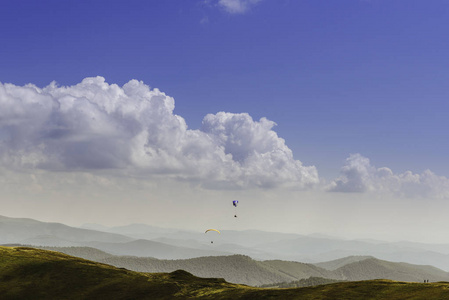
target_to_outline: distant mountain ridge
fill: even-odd
[[[258,260],[272,260],[297,261],[311,263],[318,263],[353,256],[371,256],[382,260],[435,266],[444,270],[449,270],[449,244],[428,244],[412,242],[398,242],[392,243],[373,240],[344,240],[320,235],[314,236],[286,233],[267,232],[256,230],[245,230],[241,231],[221,229],[221,235],[217,236],[213,244],[210,243],[210,237],[201,232],[164,228],[142,224],[135,224],[110,228],[98,225],[88,225],[91,227],[102,228],[108,232],[71,227],[58,223],[47,223],[29,219],[0,217],[0,244],[13,243],[46,246],[57,246],[61,247],[76,246],[88,246],[97,248],[116,255],[127,255],[153,257],[163,259],[184,259],[196,257],[238,254],[246,255]]]
[[[140,239],[142,240],[136,240],[124,243],[113,243],[89,242],[88,245],[97,249],[108,252],[115,255],[126,255],[144,257],[151,257],[161,259],[183,259],[214,255],[215,256],[232,254],[232,253],[223,251],[198,249],[183,247],[179,247],[154,241],[146,240]]]
[[[449,273],[434,267],[392,262],[371,258],[349,263],[332,271],[321,268],[312,264],[283,261],[256,261],[247,256],[237,255],[232,256],[204,257],[185,260],[159,260],[146,258],[128,257],[120,257],[114,256],[99,260],[101,262],[141,272],[170,272],[177,269],[182,269],[200,277],[215,277],[220,276],[229,282],[246,284],[255,286],[279,282],[287,282],[314,277],[319,277],[338,280],[347,280],[351,281],[381,279],[386,279],[410,282],[423,282],[423,280],[438,281],[449,281]]]
[[[34,243],[33,240],[38,241],[37,243],[52,239],[52,242],[58,241],[73,242],[73,244],[93,241],[102,242],[128,242],[134,240],[133,238],[123,235],[92,230],[72,227],[59,223],[55,223],[41,222],[36,220],[24,218],[12,218],[0,216],[0,244],[13,243],[20,243],[29,244]]]
[[[117,255],[129,255],[153,257],[163,259],[190,258],[204,256],[229,255],[233,253],[209,247],[210,248],[199,249],[175,246],[154,241],[138,239],[120,234],[73,227],[58,223],[50,223],[37,221],[32,219],[20,218],[12,218],[0,216],[0,244],[16,244],[55,247],[80,247],[84,246],[91,247]]]
[[[376,279],[389,279],[398,281],[415,282],[423,282],[423,280],[430,280],[431,282],[442,281],[449,281],[449,273],[432,266],[416,265],[405,263],[390,262],[374,258],[367,258],[367,259],[351,263],[337,269],[331,272],[339,275],[341,279],[352,281]]]
[[[375,258],[371,256],[349,256],[343,258],[325,262],[317,263],[313,264],[324,269],[332,271],[351,263],[365,260],[371,258]]]
[[[373,256],[384,260],[417,264],[433,265],[444,270],[449,270],[449,244],[428,244],[412,242],[387,242],[369,239],[353,240],[340,239],[320,234],[306,236],[298,234],[267,232],[256,230],[245,230],[241,231],[229,230],[223,230],[220,239],[221,251],[238,254],[247,255],[260,260],[279,259],[315,263],[333,260],[350,256]],[[125,233],[133,237],[146,238],[176,246],[204,249],[204,241],[197,232],[163,228],[142,224],[130,224],[132,225],[108,228],[108,232]]]

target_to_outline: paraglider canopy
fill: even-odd
[[[206,233],[210,231],[214,231],[220,234],[221,234],[219,230],[215,229],[209,229],[204,232]],[[213,241],[210,242],[213,243]]]

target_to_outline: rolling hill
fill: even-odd
[[[141,272],[171,272],[178,269],[182,269],[201,277],[222,277],[231,282],[255,286],[295,281],[312,277],[354,281],[356,280],[387,279],[414,282],[421,282],[426,279],[432,281],[449,281],[449,273],[432,266],[392,262],[381,260],[371,257],[354,256],[333,261],[316,264],[311,264],[288,261],[276,260],[258,261],[242,255],[220,256],[214,256],[175,260],[164,260],[146,257],[116,256],[90,247],[43,247],[49,250],[57,251],[71,255]]]
[[[339,278],[346,280],[354,280],[385,279],[389,279],[401,281],[416,282],[422,282],[425,278],[433,282],[438,281],[449,281],[449,273],[432,266],[418,265],[414,265],[406,263],[401,263],[385,261],[374,258],[367,258],[367,259],[351,263],[332,271],[342,277]]]
[[[383,280],[335,283],[319,286],[302,288],[272,289],[255,288],[242,285],[228,283],[222,279],[212,278],[198,278],[185,271],[179,270],[169,273],[142,273],[116,268],[111,266],[73,257],[57,252],[21,247],[0,247],[0,293],[3,299],[144,299],[287,299],[300,299],[304,300],[319,299],[449,299],[449,283],[408,283]]]
[[[283,272],[243,255],[234,255],[230,256],[215,256],[195,258],[184,260],[161,260],[149,258],[127,257],[108,257],[99,261],[114,266],[142,272],[171,272],[175,270],[182,269],[195,275],[195,276],[211,278],[217,277],[221,277],[230,282],[250,285],[255,286],[269,283],[295,280],[296,278],[284,273]]]
[[[234,255],[230,256],[204,257],[183,260],[161,260],[150,258],[112,256],[98,261],[136,271],[147,272],[171,272],[178,269],[182,269],[201,277],[223,277],[229,282],[245,284],[255,286],[280,282],[287,282],[314,277],[319,277],[340,280],[356,280],[387,279],[414,282],[422,282],[427,279],[433,282],[438,281],[449,281],[449,273],[431,266],[406,264],[386,261],[373,258],[367,258],[363,260],[349,263],[334,270],[327,270],[311,264],[276,260],[268,261],[257,261],[242,255]]]
[[[374,258],[371,256],[349,256],[343,258],[325,262],[315,263],[316,266],[323,268],[327,270],[335,270],[348,264],[355,262],[362,261],[369,258]]]

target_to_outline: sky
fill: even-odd
[[[52,1],[2,1],[0,19],[0,215],[29,218],[78,226],[84,223],[97,223],[109,226],[140,223],[202,231],[206,227],[243,230],[254,229],[305,234],[321,233],[348,238],[369,238],[447,243],[449,184],[449,100],[449,41],[446,37],[449,26],[449,3],[444,0],[425,1],[349,0],[282,0]],[[239,199],[239,218],[234,218],[232,202]]]

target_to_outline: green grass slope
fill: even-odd
[[[410,283],[382,280],[338,283],[314,287],[287,289],[263,289],[228,283],[222,279],[210,278],[198,278],[185,271],[180,270],[170,273],[142,273],[125,270],[52,251],[22,247],[0,247],[0,299],[144,299],[301,299],[449,299],[449,283]]]
[[[131,295],[138,299],[151,293],[165,295],[172,290],[178,290],[175,284],[157,284],[153,283],[139,273],[119,269],[107,265],[96,263],[79,258],[75,258],[61,253],[37,249],[21,247],[13,248],[0,247],[0,294],[2,299],[74,299],[115,297],[113,299],[132,299]]]

